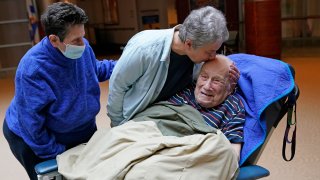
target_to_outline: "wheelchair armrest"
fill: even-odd
[[[38,175],[42,175],[48,173],[53,172],[58,170],[58,167],[56,159],[53,159],[49,160],[39,163],[35,166],[35,170]]]
[[[238,175],[237,180],[253,180],[268,176],[270,175],[270,172],[266,169],[260,166],[256,165],[250,165],[246,166],[240,167],[240,171]]]

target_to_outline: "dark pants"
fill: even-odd
[[[3,133],[5,137],[9,144],[10,148],[12,152],[16,158],[26,170],[28,175],[31,180],[37,180],[37,175],[34,169],[35,165],[46,160],[47,159],[42,159],[35,155],[35,154],[31,149],[24,141],[22,138],[16,135],[9,129],[7,125],[6,120],[4,120],[3,127]]]

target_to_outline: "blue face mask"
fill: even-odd
[[[65,44],[66,46],[66,48],[64,52],[61,51],[64,56],[71,59],[77,59],[81,57],[85,49],[85,45],[81,46],[73,45],[69,44]]]

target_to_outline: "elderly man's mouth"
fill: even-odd
[[[201,92],[201,94],[209,97],[212,97],[213,95],[203,92]]]

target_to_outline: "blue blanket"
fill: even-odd
[[[294,89],[294,80],[288,65],[282,61],[248,54],[235,54],[227,56],[235,62],[241,74],[238,84],[240,88],[239,95],[241,96],[245,106],[246,112],[246,119],[244,127],[244,142],[241,153],[240,162],[241,166],[253,152],[262,145],[266,137],[266,119],[262,115],[263,111],[267,108],[267,106],[285,96]]]

